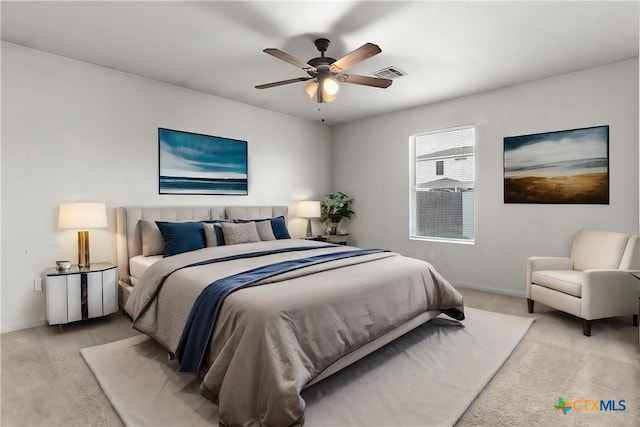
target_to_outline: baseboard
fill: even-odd
[[[0,325],[0,334],[3,334],[19,330],[42,326],[47,324],[44,318],[39,320],[35,320],[27,322],[20,323],[7,325]]]
[[[524,289],[521,291],[506,290],[501,288],[494,288],[481,285],[465,283],[456,282],[451,283],[456,287],[477,290],[498,294],[522,298],[526,298],[526,293]]]

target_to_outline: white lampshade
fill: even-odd
[[[297,204],[297,216],[305,218],[317,218],[321,216],[320,203],[319,201],[299,201]]]
[[[63,229],[77,229],[84,230],[92,228],[96,228],[107,227],[107,217],[105,204],[101,203],[62,203],[59,208],[59,215],[58,228]]]
[[[308,98],[312,98],[316,95],[318,88],[318,83],[314,80],[313,80],[307,84],[304,89],[305,93],[310,97]]]

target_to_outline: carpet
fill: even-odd
[[[490,312],[466,307],[466,321],[459,322],[440,316],[408,333],[361,360],[302,392],[306,402],[305,425],[386,425],[444,426],[454,424],[506,360],[530,327],[533,319]],[[81,353],[117,412],[127,426],[182,426],[217,425],[216,406],[199,395],[197,377],[178,373],[176,361],[169,361],[163,348],[143,334],[112,343],[82,349]]]

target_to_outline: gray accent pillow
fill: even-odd
[[[163,236],[155,221],[141,219],[137,222],[140,228],[142,241],[142,255],[144,256],[163,255],[165,250]]]
[[[211,247],[218,246],[215,230],[214,226],[215,227],[214,223],[204,223],[204,229],[206,241],[206,245],[207,247]]]
[[[256,228],[261,241],[267,241],[276,240],[271,223],[271,221],[262,221],[258,222],[255,222]]]
[[[248,222],[246,223],[220,223],[223,232],[225,243],[225,245],[258,242],[261,240],[257,230],[255,222]]]

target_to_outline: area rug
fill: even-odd
[[[466,307],[466,320],[457,322],[442,315],[408,333],[361,360],[302,392],[306,403],[305,426],[393,426],[397,425],[436,426],[453,425],[502,365],[529,329],[533,319],[484,311]],[[81,353],[116,411],[127,426],[188,426],[217,425],[217,407],[198,393],[199,381],[191,375],[179,374],[176,361],[169,361],[165,350],[146,336],[141,335],[104,345],[82,349]]]

